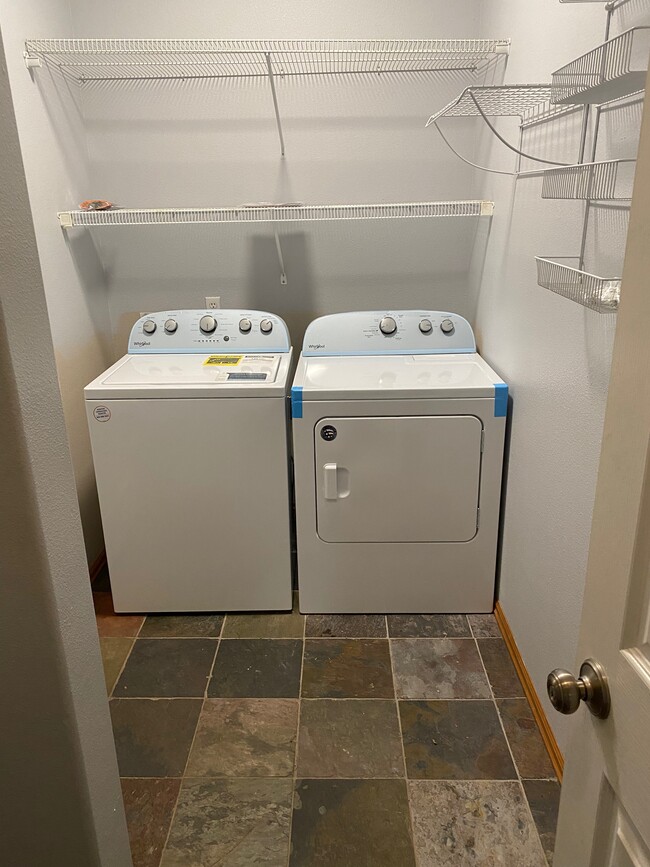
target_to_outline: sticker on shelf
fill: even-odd
[[[204,365],[217,366],[234,366],[238,365],[243,357],[242,355],[210,355],[203,363]]]

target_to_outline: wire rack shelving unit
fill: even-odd
[[[107,210],[78,210],[64,211],[57,213],[62,228],[85,227],[223,223],[274,223],[314,221],[438,218],[473,217],[492,216],[494,208],[494,202],[481,200],[463,201],[403,203],[380,204],[254,205],[229,208],[146,208],[142,209],[118,208]]]
[[[624,97],[644,88],[650,53],[650,27],[634,27],[610,39],[552,73],[553,90],[552,101],[557,104],[600,104]]]
[[[621,280],[617,278],[604,278],[590,273],[574,266],[579,264],[579,257],[556,257],[552,259],[543,257],[536,257],[538,285],[579,304],[600,313],[614,313],[618,308],[620,297]]]
[[[550,103],[552,88],[551,84],[524,84],[520,85],[485,86],[469,86],[455,99],[428,119],[426,127],[445,117],[475,117],[483,114],[494,117],[517,116],[523,120],[528,114]]]
[[[206,78],[269,77],[269,63],[275,77],[353,73],[432,72],[475,68],[498,55],[508,53],[510,39],[461,39],[283,40],[141,39],[35,39],[25,42],[25,59],[30,68],[46,64],[79,83],[107,80],[126,80],[148,78]]]
[[[551,199],[576,199],[598,201],[631,201],[636,159],[615,159],[604,161],[579,164],[545,170],[542,187],[542,198]]]

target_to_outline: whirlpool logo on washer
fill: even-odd
[[[148,341],[141,340],[137,341],[134,341],[134,345],[138,347],[143,347],[150,346],[152,342]]]
[[[309,343],[308,348],[312,350],[316,350],[320,349],[325,348],[325,344],[321,343],[317,343],[315,344],[310,344]]]

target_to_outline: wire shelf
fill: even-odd
[[[510,39],[347,40],[293,40],[271,41],[246,40],[176,39],[36,39],[25,42],[25,59],[28,66],[48,65],[79,82],[157,78],[203,78],[268,77],[270,61],[274,73],[279,76],[319,74],[404,72],[421,72],[475,68],[496,55],[509,53]]]
[[[581,270],[566,263],[578,264],[579,260],[575,257],[560,257],[553,260],[536,256],[538,285],[599,313],[614,313],[618,308],[620,297],[621,280],[617,278],[603,278]]]
[[[551,199],[616,200],[631,200],[636,160],[630,159],[621,159],[581,164],[545,170],[542,188],[542,198]]]
[[[486,86],[469,86],[453,101],[428,119],[426,127],[443,117],[463,117],[480,116],[479,107],[488,116],[519,116],[522,120],[530,113],[549,103],[553,87],[548,84],[526,84],[520,85]]]
[[[552,102],[562,104],[599,104],[626,96],[644,88],[650,50],[650,26],[632,28],[604,43],[554,72],[552,76],[553,85]]]
[[[466,201],[344,205],[295,205],[281,206],[256,205],[233,208],[178,208],[146,209],[76,210],[59,212],[58,217],[62,228],[98,226],[222,223],[272,223],[308,221],[359,220],[417,218],[471,217],[492,216],[495,204],[491,201],[471,200]]]

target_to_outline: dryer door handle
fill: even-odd
[[[338,469],[336,463],[326,463],[323,468],[324,496],[326,500],[338,500]]]

